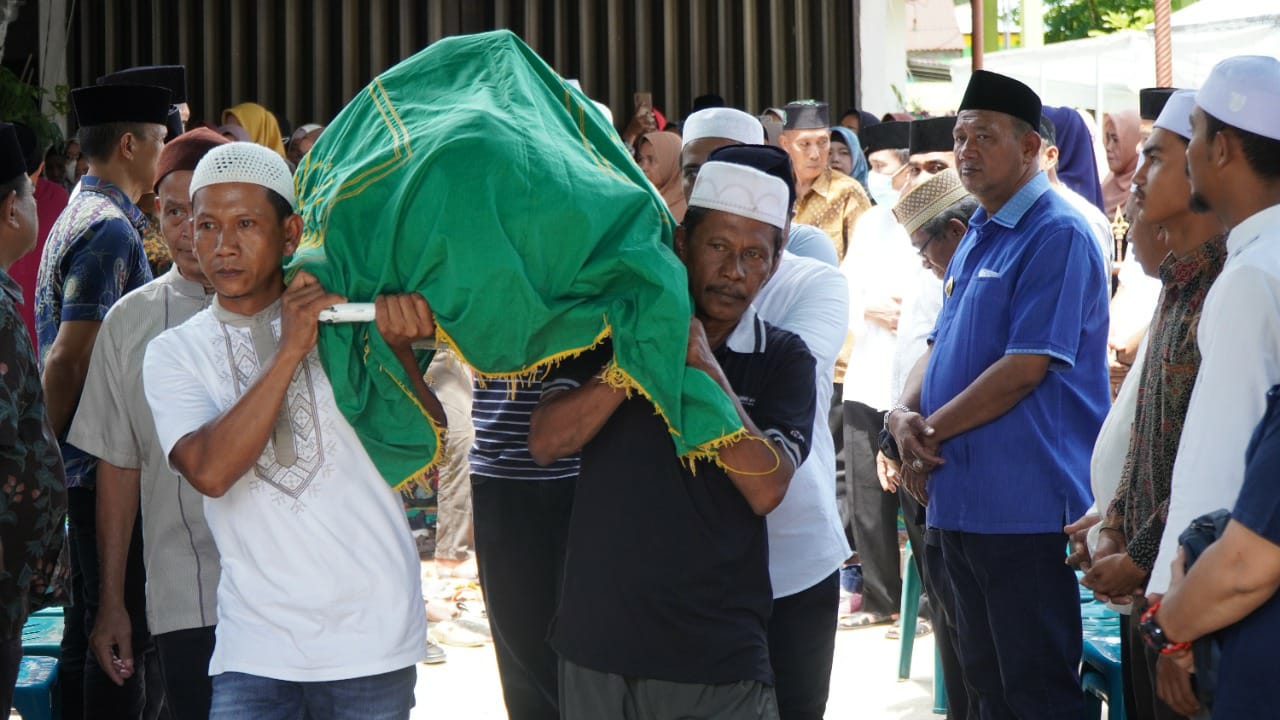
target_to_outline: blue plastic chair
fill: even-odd
[[[1126,710],[1124,702],[1119,617],[1115,611],[1094,600],[1092,592],[1081,587],[1081,609],[1083,640],[1083,654],[1080,675],[1086,701],[1086,717],[1102,719],[1101,702],[1105,700],[1108,706],[1107,720],[1126,720]]]
[[[909,679],[922,587],[921,579],[911,546],[908,541],[905,550],[905,565],[900,610],[900,652],[898,674],[900,680]],[[940,657],[935,647],[935,664],[933,680],[934,706],[932,711],[936,714],[947,714],[947,698]]]
[[[25,720],[60,720],[60,713],[54,702],[58,659],[45,656],[31,657],[25,655],[22,659],[13,698],[13,705]]]
[[[59,658],[61,653],[61,643],[64,631],[64,619],[62,615],[41,615],[37,614],[29,617],[22,630],[22,643],[24,655]]]

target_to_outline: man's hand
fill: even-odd
[[[289,284],[282,297],[281,318],[281,334],[278,352],[280,356],[300,361],[316,345],[318,334],[318,316],[320,311],[333,305],[346,302],[346,298],[326,291],[316,277],[301,269]]]
[[[1087,572],[1090,568],[1092,560],[1089,549],[1087,539],[1089,530],[1101,521],[1100,514],[1090,511],[1073,523],[1064,527],[1064,533],[1069,536],[1069,545],[1071,552],[1066,559],[1066,563],[1073,568]]]
[[[876,460],[877,468],[877,473],[882,489],[886,492],[896,492],[900,483],[899,470],[900,464],[890,459],[882,452],[878,452]]]
[[[1120,597],[1127,598],[1122,602],[1128,602],[1127,597],[1140,592],[1142,584],[1148,574],[1138,566],[1127,553],[1113,553],[1094,562],[1092,567],[1080,582],[1086,587],[1093,590],[1098,599],[1121,603]]]
[[[1170,655],[1160,654],[1156,662],[1156,694],[1173,710],[1182,716],[1191,716],[1200,710],[1200,704],[1192,686],[1190,669],[1194,666],[1194,655],[1188,650]]]
[[[868,321],[895,333],[898,329],[901,313],[902,297],[891,297],[886,301],[867,307],[864,313],[864,318]]]
[[[410,349],[413,342],[422,339],[433,337],[435,333],[434,319],[430,306],[420,293],[381,295],[375,299],[375,324],[378,331],[393,350],[402,351]]]
[[[710,347],[702,323],[695,317],[690,319],[690,327],[687,347],[686,362],[687,366],[702,370],[710,375],[715,379],[720,367]]]
[[[1120,341],[1112,341],[1108,342],[1109,356],[1108,366],[1113,398],[1118,392],[1121,385],[1135,362],[1143,333],[1139,333],[1133,337]]]
[[[928,494],[927,485],[929,478],[928,472],[916,472],[908,465],[904,464],[901,468],[900,473],[901,487],[912,497],[923,506],[928,506]]]
[[[915,472],[927,474],[944,462],[938,451],[938,444],[931,439],[935,431],[919,413],[903,411],[889,413],[889,431],[897,443],[902,461],[903,470],[909,468]]]
[[[131,643],[131,622],[125,607],[115,604],[104,604],[99,609],[90,638],[90,646],[101,669],[119,687],[134,674],[134,661]]]

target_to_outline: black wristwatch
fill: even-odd
[[[1170,640],[1156,618],[1156,612],[1160,606],[1159,601],[1148,609],[1141,617],[1139,629],[1145,643],[1153,650],[1161,654],[1170,654],[1182,651],[1190,647],[1190,642],[1174,642]]]
[[[884,413],[882,428],[879,432],[878,437],[878,442],[879,450],[888,458],[896,462],[901,463],[902,459],[896,440],[888,430],[888,426],[889,416],[896,411],[911,411],[905,405],[897,405]]]

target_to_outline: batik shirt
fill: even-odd
[[[0,269],[0,546],[3,550],[3,566],[0,570],[0,639],[18,638],[29,612],[64,601],[68,579],[63,523],[67,505],[62,459],[47,419],[39,371],[30,339],[17,307],[21,300],[21,287]]]
[[[36,317],[40,367],[42,372],[50,349],[63,321],[102,321],[110,308],[120,297],[152,280],[140,236],[147,223],[145,216],[119,187],[92,176],[83,176],[80,191],[73,197],[50,231],[41,260],[36,293]],[[64,441],[62,448],[67,487],[93,487],[95,459]]]
[[[857,181],[838,171],[829,169],[817,177],[804,197],[797,200],[794,222],[811,225],[819,228],[831,238],[839,258],[843,259],[852,238],[856,221],[872,205],[866,193]]]
[[[1201,360],[1196,333],[1206,296],[1223,268],[1227,255],[1224,235],[1209,240],[1187,258],[1167,257],[1159,269],[1163,286],[1156,315],[1152,322],[1128,453],[1121,481],[1109,513],[1122,521],[1130,558],[1141,568],[1150,572],[1156,558],[1167,517],[1173,466]]]
[[[142,240],[147,261],[153,277],[158,278],[165,274],[172,267],[173,263],[167,244],[164,243],[160,228],[160,218],[153,214],[144,212],[147,222],[146,228],[142,233]]]

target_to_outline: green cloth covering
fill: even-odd
[[[744,431],[730,400],[708,376],[685,365],[691,304],[684,267],[671,250],[674,220],[601,113],[508,30],[443,39],[380,75],[341,111],[303,160],[295,179],[304,237],[287,270],[308,269],[327,288],[357,302],[370,302],[380,293],[419,291],[433,307],[440,334],[481,376],[540,378],[549,366],[613,336],[615,360],[605,378],[613,385],[643,392],[666,418],[678,454],[688,459],[707,457]],[[371,323],[322,326],[318,348],[341,409],[386,480],[395,487],[420,476],[438,457],[436,435],[400,364]]]

